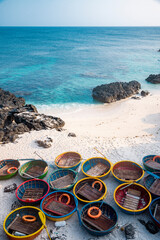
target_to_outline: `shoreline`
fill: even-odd
[[[59,108],[54,108],[50,107],[43,109],[38,109],[39,112],[55,116],[62,118],[65,122],[64,128],[77,134],[84,136],[87,134],[92,137],[96,136],[105,137],[133,137],[153,134],[151,128],[155,126],[154,133],[158,130],[158,114],[160,111],[160,104],[159,106],[160,98],[160,94],[151,93],[147,96],[139,99],[134,99],[130,98],[122,100],[108,104],[82,105],[76,108],[76,105],[67,109]],[[103,132],[105,128],[107,131]]]

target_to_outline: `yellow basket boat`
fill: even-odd
[[[107,188],[104,182],[100,179],[93,177],[87,177],[89,178],[84,178],[78,181],[75,185],[73,189],[73,192],[74,194],[77,198],[79,200],[86,203],[90,203],[90,202],[103,200],[106,197],[107,193]]]
[[[42,224],[42,222],[39,216],[39,211],[42,214],[44,223],[47,221],[44,213],[39,209],[35,207],[29,206],[25,206],[16,209],[8,214],[4,221],[3,226],[3,228],[5,232],[9,239],[14,240],[20,239],[21,240],[32,240],[34,239],[40,234],[44,227],[44,224]],[[29,216],[33,218],[34,221],[30,222],[29,223],[29,219],[30,221],[32,220],[28,218],[28,220],[26,219],[28,215],[29,218]],[[25,217],[27,224],[26,223],[23,223]],[[25,224],[25,228],[23,225]],[[33,225],[34,223],[34,227]]]

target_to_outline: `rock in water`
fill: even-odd
[[[133,95],[139,92],[139,90],[141,87],[140,83],[136,81],[132,81],[128,83],[126,82],[116,82],[99,86],[95,87],[92,92],[92,94],[93,98],[101,102],[105,103],[109,103],[114,102],[119,100],[124,99]]]
[[[26,104],[25,106],[25,101],[22,97],[17,97],[13,94],[7,91],[0,89],[0,142],[3,143],[14,142],[17,137],[18,139],[18,134],[22,134],[22,133],[31,131],[32,130],[52,129],[54,128],[58,129],[64,126],[65,122],[61,119],[56,117],[44,115],[45,114],[39,114],[35,106],[31,104]]]
[[[156,84],[160,83],[160,74],[153,74],[149,75],[149,76],[146,80],[145,78],[146,81],[151,83]]]

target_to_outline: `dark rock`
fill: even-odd
[[[150,92],[142,90],[141,92],[141,96],[144,97],[150,94],[148,93]]]
[[[160,74],[153,74],[149,75],[149,76],[146,80],[145,78],[146,81],[151,83],[156,84],[160,83]]]
[[[157,51],[160,52],[160,49]]]
[[[16,183],[12,183],[14,184],[9,185],[4,188],[4,192],[12,192],[13,193],[17,188],[17,187]]]
[[[68,137],[76,137],[76,134],[74,133],[70,133],[69,132]]]
[[[47,148],[51,147],[52,144],[50,143],[53,142],[52,138],[47,138],[47,139],[43,141],[42,140],[38,140],[34,141],[38,144],[39,147]]]
[[[8,91],[4,91],[4,90],[0,88],[0,103],[1,107],[3,106],[7,107],[5,106],[14,107],[21,107],[25,105],[25,100],[21,97],[18,98],[13,94]]]
[[[24,99],[20,97],[18,98],[13,94],[7,91],[0,89],[0,142],[6,143],[10,142],[14,142],[18,137],[18,134],[22,134],[22,133],[31,131],[32,130],[51,129],[56,128],[54,129],[62,128],[65,124],[63,120],[59,118],[51,116],[47,116],[43,114],[39,114],[35,106],[31,104],[26,104],[25,106],[25,101]]]
[[[4,136],[4,133],[1,129],[0,132],[0,141],[1,143]]]
[[[93,98],[101,102],[108,103],[114,102],[119,100],[124,99],[138,93],[138,92],[141,87],[140,83],[136,81],[132,81],[128,83],[126,82],[116,82],[95,87],[92,92],[92,94]]]

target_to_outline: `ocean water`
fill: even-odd
[[[144,80],[151,74],[155,74],[160,73],[160,53],[156,50],[160,49],[160,27],[0,27],[0,87],[25,98],[27,103],[32,103],[38,106],[43,105],[51,105],[63,107],[65,105],[90,104],[96,104],[91,95],[93,87],[103,84],[118,81],[127,81],[136,80],[140,82],[143,89],[151,91],[156,89],[160,90],[160,86],[148,83]]]

